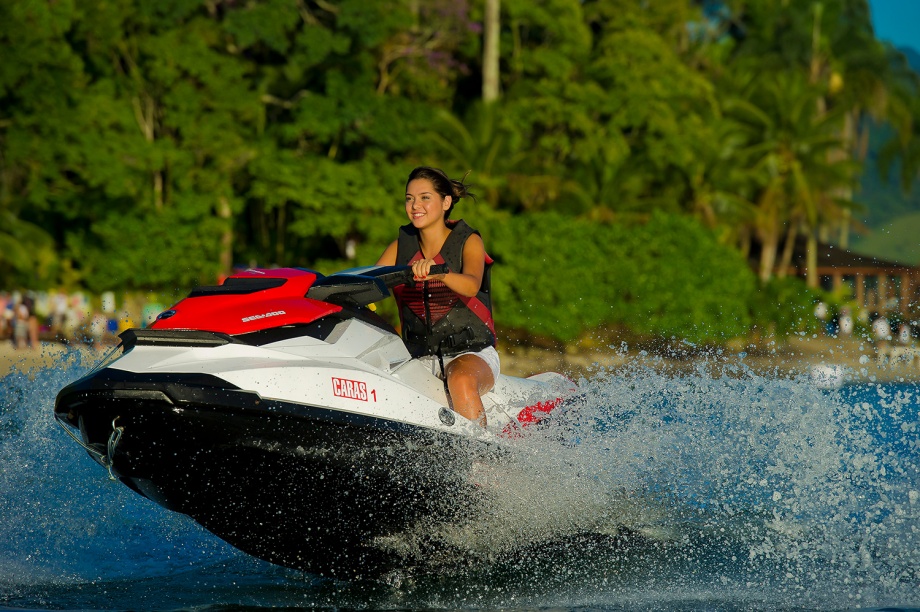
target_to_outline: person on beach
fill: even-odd
[[[12,328],[14,317],[14,306],[11,297],[5,292],[0,292],[0,339],[4,340],[8,338],[12,338]]]
[[[31,295],[27,295],[23,298],[23,302],[26,306],[28,315],[27,318],[27,324],[28,346],[34,349],[40,347],[40,325],[36,310],[36,305],[35,300]]]
[[[892,338],[892,332],[890,324],[884,314],[877,313],[873,313],[871,318],[872,324],[871,324],[879,360],[887,359],[889,354],[889,343]]]
[[[14,344],[17,349],[24,349],[28,347],[29,333],[29,321],[31,314],[28,306],[23,299],[14,308],[14,316],[12,325],[13,331],[13,340]]]
[[[404,285],[393,290],[399,310],[403,340],[413,357],[429,360],[433,372],[445,378],[452,407],[457,413],[485,427],[486,419],[481,396],[492,388],[499,374],[500,364],[491,309],[490,284],[491,258],[487,255],[481,235],[462,220],[451,221],[449,217],[456,203],[464,197],[475,197],[461,180],[451,180],[440,168],[418,167],[411,172],[406,183],[405,206],[410,223],[400,227],[398,237],[382,253],[376,265],[411,265],[416,282],[412,286]],[[429,274],[434,264],[447,264],[448,272],[441,274]]]
[[[910,346],[912,339],[912,334],[910,324],[902,321],[898,329],[898,340],[901,345],[906,346]]]

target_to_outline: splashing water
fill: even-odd
[[[476,482],[491,495],[473,519],[463,524],[434,526],[381,543],[420,556],[419,542],[437,540],[453,553],[438,573],[394,575],[389,583],[337,583],[266,564],[236,551],[183,516],[169,512],[115,482],[53,423],[52,408],[57,390],[90,370],[79,352],[65,353],[58,365],[3,377],[0,401],[0,606],[38,608],[165,608],[232,605],[267,606],[412,607],[602,607],[608,609],[771,609],[903,606],[920,604],[920,385],[864,384],[824,392],[805,379],[761,377],[738,365],[702,363],[690,373],[668,375],[642,361],[615,372],[602,370],[580,383],[581,395],[555,423],[520,440],[509,465],[474,465]]]

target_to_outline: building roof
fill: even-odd
[[[857,253],[834,245],[818,243],[817,261],[819,269],[831,268],[840,270],[849,269],[855,271],[859,270],[880,272],[885,270],[895,272],[913,272],[918,269],[912,265],[883,259],[869,255]],[[792,261],[794,266],[804,269],[806,265],[806,241],[800,238],[796,240]]]
[[[833,245],[819,242],[817,255],[818,273],[826,275],[835,272],[854,274],[878,274],[882,273],[897,274],[920,274],[920,268],[909,264],[883,259],[870,255],[858,253]],[[800,274],[805,273],[807,259],[806,254],[806,239],[798,236],[795,241],[791,262],[791,266],[797,269]],[[750,256],[755,261],[759,257],[760,245],[756,243],[752,245]],[[778,246],[777,255],[777,265],[784,248],[782,243]]]

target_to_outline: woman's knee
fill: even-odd
[[[450,369],[447,379],[449,389],[452,395],[457,396],[478,393],[478,382],[474,373],[469,368],[459,367]]]
[[[491,370],[485,362],[476,356],[471,355],[459,357],[448,365],[448,385],[453,394],[455,385],[458,392],[468,392],[480,395],[489,391],[494,383]]]

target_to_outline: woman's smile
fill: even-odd
[[[415,226],[420,228],[443,220],[445,211],[450,207],[450,196],[442,197],[435,189],[431,181],[426,179],[417,179],[412,181],[407,185],[406,196],[406,210],[408,216]]]

